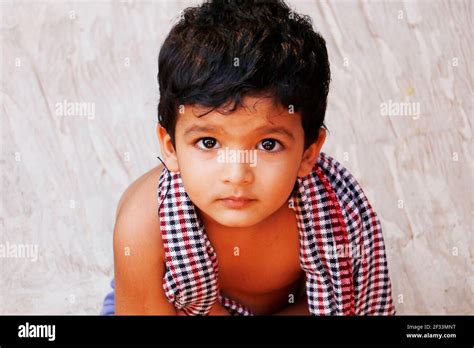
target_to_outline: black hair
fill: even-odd
[[[175,147],[175,130],[179,105],[194,104],[211,108],[203,116],[216,109],[233,102],[233,108],[224,113],[234,111],[237,105],[242,106],[243,96],[255,96],[266,94],[281,105],[301,114],[302,124],[305,134],[305,149],[317,139],[320,127],[326,128],[324,123],[330,80],[330,66],[325,41],[318,33],[313,30],[311,17],[294,13],[282,0],[212,0],[195,7],[189,7],[184,10],[180,19],[173,27],[161,47],[158,60],[158,80],[160,92],[158,107],[158,119],[161,126],[165,128]]]

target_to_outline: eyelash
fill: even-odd
[[[280,149],[276,150],[272,149],[273,150],[261,150],[269,153],[274,153],[282,151],[284,148],[283,144],[279,141],[273,138],[266,138],[259,142],[259,144],[265,141],[266,141],[270,140],[275,142],[277,145],[276,147],[280,146]],[[199,150],[205,151],[209,151],[214,150],[219,148],[211,148],[201,147],[198,145],[201,141],[209,139],[215,140],[217,144],[218,143],[216,139],[212,137],[204,137],[199,139],[193,143],[197,146]]]

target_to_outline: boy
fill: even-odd
[[[358,183],[342,165],[321,151],[326,135],[324,121],[330,77],[329,63],[324,39],[314,31],[309,18],[294,13],[281,1],[213,1],[185,10],[182,20],[172,28],[160,51],[158,76],[160,91],[158,136],[165,166],[159,166],[135,181],[126,191],[118,204],[114,240],[116,294],[106,298],[103,314],[204,315],[395,315],[380,223]]]

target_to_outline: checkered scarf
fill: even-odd
[[[338,162],[328,155],[321,152],[311,174],[302,178],[298,177],[288,203],[289,207],[295,211],[300,237],[300,264],[305,273],[306,290],[309,312],[313,315],[395,315],[395,309],[392,302],[391,289],[384,244],[380,222],[355,178]],[[189,315],[207,315],[215,301],[219,301],[232,315],[254,315],[251,311],[241,304],[220,294],[218,278],[219,271],[216,254],[206,235],[203,223],[196,214],[195,207],[185,191],[180,174],[164,168],[160,176],[158,192],[160,225],[165,253],[166,271],[163,281],[163,287],[169,302]]]

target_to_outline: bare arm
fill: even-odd
[[[125,193],[119,204],[114,232],[115,296],[115,311],[117,315],[177,315],[176,310],[172,304],[167,301],[162,285],[162,279],[165,271],[163,247],[157,212],[157,203],[155,199],[156,185],[156,177],[150,177],[141,181],[133,184]]]

